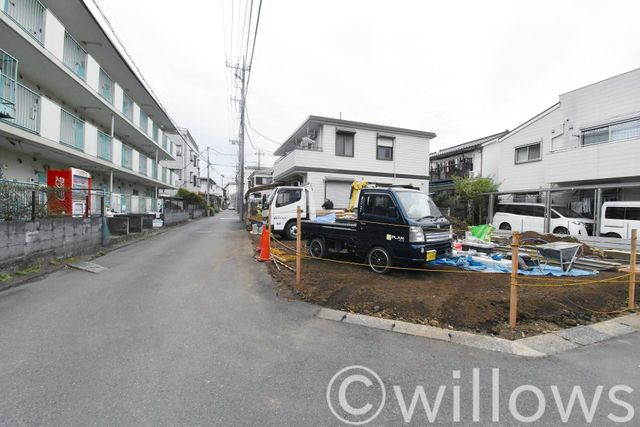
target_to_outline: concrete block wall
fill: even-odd
[[[0,268],[4,268],[22,265],[29,263],[36,263],[39,259],[55,257],[70,257],[86,251],[100,247],[102,243],[102,218],[79,218],[66,217],[62,218],[51,218],[25,222],[20,221],[0,222]]]

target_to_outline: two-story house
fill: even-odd
[[[588,216],[596,214],[601,203],[608,200],[640,200],[640,68],[560,95],[558,102],[502,137],[483,144],[482,161],[483,175],[493,177],[500,185],[500,192],[514,192],[520,200],[535,200],[540,189],[567,189],[552,193],[552,203],[564,204]],[[533,193],[527,198],[527,192]]]
[[[440,150],[430,155],[430,192],[435,193],[443,191],[452,191],[454,187],[453,178],[457,176],[461,178],[483,176],[482,163],[482,146],[487,143],[497,140],[507,134],[508,130],[501,132],[470,141]]]
[[[288,185],[308,184],[312,186],[316,208],[320,209],[326,200],[331,200],[336,208],[344,208],[348,206],[352,182],[356,180],[366,180],[369,184],[381,186],[394,185],[411,185],[428,193],[428,182],[429,142],[437,135],[431,132],[315,116],[309,116],[273,154],[280,158],[274,164],[273,181]]]

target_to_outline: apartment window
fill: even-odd
[[[104,160],[112,161],[112,139],[109,135],[102,132],[98,131],[98,148],[97,153],[98,157]]]
[[[123,94],[123,101],[122,112],[125,117],[131,121],[133,121],[133,101],[127,94]]]
[[[84,81],[86,78],[87,52],[75,40],[71,35],[65,32],[63,55],[63,63],[74,73]]]
[[[159,128],[157,124],[153,123],[152,130],[153,141],[156,143],[159,143]]]
[[[114,81],[108,76],[104,70],[100,69],[99,80],[99,92],[101,96],[111,104],[113,104],[114,90]]]
[[[129,147],[123,144],[122,147],[121,166],[128,169],[132,169],[132,148]]]
[[[72,147],[82,151],[84,150],[84,122],[83,120],[64,110],[61,110],[61,126],[60,141],[61,143]]]
[[[377,160],[386,160],[393,161],[394,138],[392,137],[378,136],[377,141],[377,151],[376,156]]]
[[[582,134],[582,145],[590,145],[623,140],[640,138],[640,119],[634,119],[628,121],[586,130]]]
[[[515,163],[517,164],[531,162],[541,160],[541,143],[540,142],[531,144],[515,148]]]
[[[336,132],[336,148],[335,152],[336,156],[354,157],[354,133],[342,132]]]
[[[147,174],[147,157],[141,153],[139,153],[139,173],[145,175]]]
[[[146,134],[148,131],[148,116],[141,108],[140,111],[140,123],[139,128]]]

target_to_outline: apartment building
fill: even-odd
[[[46,184],[48,169],[79,168],[91,174],[92,188],[104,190],[108,195],[106,200],[107,207],[117,212],[135,213],[156,211],[158,190],[175,188],[176,180],[172,172],[158,163],[164,160],[175,160],[175,154],[167,136],[177,131],[175,124],[147,85],[132,68],[112,39],[82,0],[12,0],[0,3],[0,163],[5,179],[34,184]]]
[[[604,201],[623,200],[640,200],[640,68],[571,91],[560,95],[558,102],[516,128],[501,138],[485,143],[482,148],[482,163],[483,175],[493,177],[502,192],[511,192],[516,194],[501,197],[525,201],[541,201],[540,190],[550,189],[563,190],[551,192],[551,203],[565,205],[586,216],[597,217],[599,209]]]
[[[429,143],[436,135],[431,132],[315,116],[309,116],[274,153],[278,158],[274,165],[273,180],[288,185],[309,184],[313,187],[315,205],[319,209],[327,199],[331,200],[336,208],[348,208],[351,185],[354,180],[365,180],[372,185],[386,186],[391,185],[411,185],[428,193],[428,185]]]
[[[201,169],[199,146],[187,128],[178,127],[176,132],[168,133],[169,143],[173,145],[175,155],[173,160],[166,160],[159,163],[164,167],[168,168],[174,175],[176,179],[175,184],[175,188],[183,188],[189,191],[196,193],[200,192],[199,180]],[[175,189],[163,190],[162,194],[172,196],[176,193]],[[204,165],[202,172],[206,172],[206,165]]]

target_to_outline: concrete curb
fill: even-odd
[[[316,314],[318,318],[361,326],[430,339],[449,342],[479,349],[515,355],[523,357],[541,357],[557,354],[608,340],[612,338],[640,331],[640,313],[631,314],[586,326],[579,326],[555,332],[534,336],[513,341],[499,338],[462,331],[451,330],[382,318],[326,308],[321,308]]]

